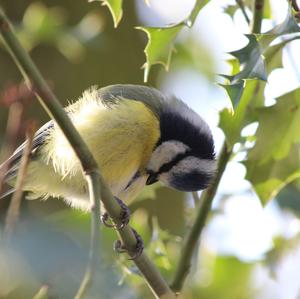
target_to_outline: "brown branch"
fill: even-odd
[[[15,191],[13,194],[6,217],[6,221],[4,230],[6,238],[10,238],[11,235],[15,229],[19,216],[22,197],[23,192],[22,189],[24,184],[29,158],[31,151],[34,134],[36,130],[35,127],[37,126],[33,123],[30,123],[27,128],[26,136],[27,140],[23,154],[21,159],[20,166],[18,173],[15,187]]]
[[[91,153],[65,112],[58,100],[46,83],[41,74],[31,59],[28,54],[20,44],[13,31],[12,27],[2,9],[0,7],[0,32],[10,53],[29,86],[33,86],[35,93],[41,104],[48,113],[56,122],[69,142],[78,158],[89,187],[90,200],[92,213],[91,242],[89,261],[85,276],[90,280],[93,275],[94,271],[96,255],[98,251],[99,237],[98,231],[100,223],[100,204],[99,199],[101,199],[106,210],[115,223],[119,223],[121,208],[114,198],[111,192],[100,173],[96,162]],[[156,298],[175,298],[175,296],[157,269],[144,252],[134,261],[143,275],[148,285]],[[130,254],[136,246],[136,239],[134,234],[129,226],[125,226],[119,233],[124,244]],[[85,279],[81,285],[86,285]]]

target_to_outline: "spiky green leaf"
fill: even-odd
[[[136,28],[143,31],[147,34],[148,40],[145,50],[146,58],[146,62],[144,66],[145,71],[144,74],[144,81],[146,82],[148,78],[149,72],[152,65],[157,64],[162,64],[167,70],[170,64],[172,52],[174,51],[174,40],[181,29],[182,29],[185,24],[181,23],[174,26],[164,28],[142,27],[138,27]]]
[[[104,5],[108,7],[113,19],[115,29],[117,27],[122,18],[123,13],[122,6],[123,0],[89,0],[89,2],[99,1]]]
[[[245,164],[247,168],[247,178],[253,185],[263,203],[276,195],[279,190],[292,180],[300,176],[300,119],[300,88],[286,94],[278,99],[276,104],[272,106],[259,109],[258,113],[259,127],[256,136],[257,140],[255,146],[250,152],[247,160]]]

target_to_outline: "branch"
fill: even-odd
[[[251,24],[251,32],[254,33],[260,33],[261,31],[261,27],[263,15],[264,7],[264,0],[255,0],[253,6],[253,18]]]
[[[236,2],[240,8],[248,25],[250,24],[250,19],[247,14],[243,0],[236,0]]]
[[[32,144],[33,139],[35,131],[35,123],[30,123],[28,127],[26,132],[27,142],[21,159],[20,166],[18,173],[15,187],[16,189],[11,199],[6,218],[5,226],[4,230],[6,239],[10,237],[16,226],[19,217],[23,191],[23,187],[30,155]]]
[[[177,269],[171,287],[175,292],[179,292],[182,288],[186,277],[190,269],[191,265],[191,260],[197,244],[198,240],[200,240],[201,234],[205,225],[208,215],[211,209],[212,202],[214,198],[218,188],[219,184],[228,162],[229,162],[232,152],[232,148],[228,149],[225,140],[222,147],[218,160],[218,171],[215,179],[212,185],[207,188],[202,194],[200,200],[200,205],[196,219],[191,229],[188,233],[187,237],[184,243],[181,255]],[[262,14],[260,14],[260,18],[256,15],[256,25],[259,29],[256,33],[260,33],[261,24],[262,18]],[[264,2],[261,0],[257,0],[254,2]],[[253,96],[255,97],[255,93]]]
[[[223,146],[218,161],[218,171],[213,183],[203,192],[200,198],[200,205],[198,213],[195,221],[185,240],[179,263],[171,287],[175,292],[179,292],[182,288],[186,277],[190,269],[191,265],[192,256],[195,250],[197,244],[200,238],[201,234],[206,222],[207,217],[211,209],[212,202],[214,198],[219,185],[220,181],[231,155],[232,151],[227,149],[226,142]]]
[[[291,0],[291,4],[294,9],[297,13],[299,13],[300,9],[297,3],[297,0]]]
[[[22,125],[22,121],[24,109],[22,102],[18,98],[18,100],[11,103],[9,101],[10,107],[9,107],[7,123],[5,132],[3,145],[0,154],[0,158],[4,161],[11,156],[16,146],[16,140],[20,134],[20,130]],[[2,194],[2,190],[4,185],[4,181],[5,175],[9,167],[9,163],[3,163],[0,168],[0,195]],[[5,94],[1,94],[0,97],[5,97]]]
[[[101,199],[107,212],[115,223],[119,224],[119,217],[121,209],[111,193],[100,173],[97,164],[85,143],[82,140],[79,134],[70,120],[56,97],[49,88],[39,71],[27,53],[20,44],[15,35],[9,22],[2,9],[0,7],[0,31],[10,54],[19,68],[27,83],[34,91],[41,104],[51,117],[56,121],[75,152],[80,162],[88,184],[90,197],[92,215],[91,242],[89,261],[85,276],[79,291],[80,297],[84,293],[94,273],[94,265],[93,263],[96,259],[96,255],[99,242],[100,208],[99,198]],[[175,298],[173,293],[157,269],[147,257],[144,252],[140,257],[135,260],[137,266],[144,276],[149,286],[153,292],[156,298]],[[130,227],[127,226],[118,232],[124,244],[129,250],[135,248],[136,242],[135,237]]]

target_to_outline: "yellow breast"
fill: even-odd
[[[100,168],[101,172],[112,191],[114,195],[118,196],[124,189],[132,177],[138,170],[143,171],[146,166],[154,147],[160,136],[159,124],[158,120],[155,116],[143,103],[131,100],[122,100],[117,104],[111,108],[107,108],[99,101],[85,99],[74,104],[68,108],[70,116],[75,126],[93,154]],[[60,130],[56,128],[46,144],[42,149],[43,155],[47,164],[53,168],[56,176],[59,175],[61,180],[64,184],[79,190],[85,189],[85,182],[83,178],[79,163],[71,147]],[[60,195],[64,198],[64,193]]]

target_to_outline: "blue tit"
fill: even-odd
[[[216,165],[213,140],[211,132],[206,122],[196,113],[180,100],[172,96],[166,96],[154,88],[135,85],[114,85],[99,89],[94,87],[84,92],[81,98],[66,108],[68,115],[97,161],[103,176],[114,196],[126,201],[135,198],[145,185],[149,185],[158,181],[171,188],[183,191],[196,191],[206,188],[210,183],[216,171]],[[89,201],[87,187],[78,159],[62,132],[54,121],[49,121],[37,131],[33,142],[28,169],[24,185],[24,191],[29,191],[28,197],[32,199],[39,198],[58,197],[62,198],[73,207],[85,210],[89,209]],[[12,154],[8,161],[11,167],[6,174],[6,182],[13,187],[25,143]]]

